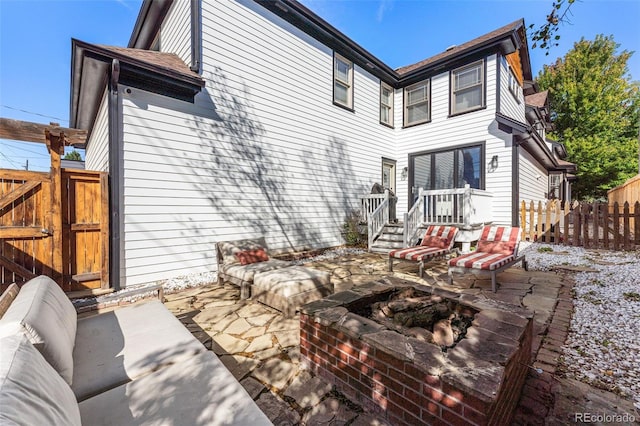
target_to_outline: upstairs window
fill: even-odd
[[[404,125],[409,126],[426,122],[430,120],[430,81],[428,80],[410,86],[404,89]]]
[[[385,83],[381,82],[380,91],[380,122],[389,126],[393,127],[393,102],[394,93],[393,88]]]
[[[509,80],[508,82],[509,86],[509,90],[519,104],[521,102],[520,95],[520,94],[522,90],[518,81],[512,70],[510,68],[509,76]]]
[[[451,114],[452,115],[479,109],[485,106],[484,91],[484,61],[480,61],[457,69],[452,72]]]
[[[353,63],[336,53],[334,53],[334,79],[333,102],[338,105],[345,107],[349,109],[353,109]]]

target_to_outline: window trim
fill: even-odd
[[[406,128],[422,124],[431,122],[431,100],[432,96],[431,89],[431,78],[426,79],[410,85],[403,88],[403,128]],[[427,117],[426,119],[409,123],[408,120],[408,108],[411,106],[419,105],[420,103],[417,103],[413,105],[407,105],[407,92],[413,89],[426,84],[427,100],[422,102],[427,104]]]
[[[486,76],[487,72],[487,61],[483,58],[468,64],[464,65],[454,69],[450,70],[449,75],[450,86],[449,95],[449,117],[451,117],[476,111],[486,108],[486,100],[487,80]],[[482,74],[480,80],[481,90],[481,104],[461,111],[455,111],[455,77],[456,73],[475,67],[478,65]],[[463,88],[468,90],[468,87]]]
[[[394,129],[394,110],[395,92],[393,87],[386,83],[380,80],[380,95],[379,104],[380,102],[379,120],[380,124],[387,126]],[[390,105],[383,104],[383,89],[389,90],[390,94]],[[383,107],[389,108],[389,122],[382,121],[382,111]]]
[[[333,66],[332,91],[333,97],[333,104],[340,107],[353,112],[354,110],[354,63],[343,56],[334,51]],[[346,105],[336,99],[336,90],[335,92],[336,82],[347,87],[347,93],[348,101]],[[336,72],[338,61],[347,64],[349,68],[348,82],[339,79]]]

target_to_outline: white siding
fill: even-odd
[[[510,67],[505,57],[501,56],[499,61],[500,65],[500,110],[499,112],[522,123],[526,123],[524,97],[521,88],[517,93],[517,97],[509,90],[509,77],[511,73]]]
[[[431,94],[432,98],[431,113],[431,122],[402,129],[397,135],[398,170],[408,167],[408,154],[468,145],[484,143],[486,151],[484,167],[486,171],[485,176],[486,190],[493,193],[494,223],[511,223],[512,168],[511,163],[511,136],[497,130],[495,123],[496,99],[496,54],[486,58],[486,77],[487,91],[486,108],[476,111],[449,117],[449,72],[444,72],[433,77],[431,81]],[[409,179],[398,182],[399,203],[398,208],[399,215],[408,210]],[[396,123],[402,123],[403,106],[402,91],[396,91]],[[488,163],[494,154],[499,156],[499,166],[494,172],[488,173]]]
[[[161,27],[160,34],[160,51],[170,53],[174,53],[180,57],[187,65],[191,64],[191,34],[190,1],[184,0],[174,1]]]
[[[530,154],[522,149],[520,149],[520,168],[519,191],[520,202],[524,200],[527,204],[532,200],[536,202],[546,199],[548,188],[548,173],[542,165],[537,162]]]
[[[105,89],[92,131],[86,147],[85,156],[85,166],[87,170],[91,170],[109,172],[109,151],[108,100],[107,95],[108,91]]]
[[[195,105],[132,89],[131,94],[123,94],[124,172],[123,232],[126,285],[215,270],[214,241],[265,235],[270,248],[280,251],[326,247],[342,244],[341,229],[346,213],[358,205],[359,196],[368,192],[374,182],[381,182],[381,157],[395,159],[394,130],[379,124],[379,80],[357,66],[354,71],[354,112],[332,105],[333,52],[251,1],[213,1],[203,4],[203,74],[208,86],[197,96]]]

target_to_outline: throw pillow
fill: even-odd
[[[425,236],[422,240],[421,245],[423,246],[434,247],[443,249],[447,249],[449,246],[449,241],[448,239],[436,236]]]
[[[254,250],[248,250],[239,252],[235,254],[239,261],[241,265],[246,265],[266,261],[270,259],[264,249],[256,249]]]

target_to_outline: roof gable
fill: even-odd
[[[153,92],[192,102],[194,97],[204,86],[205,81],[175,54],[144,50],[91,44],[72,39],[72,56],[70,121],[73,127],[90,130],[94,122],[108,78],[117,69],[119,82]]]

